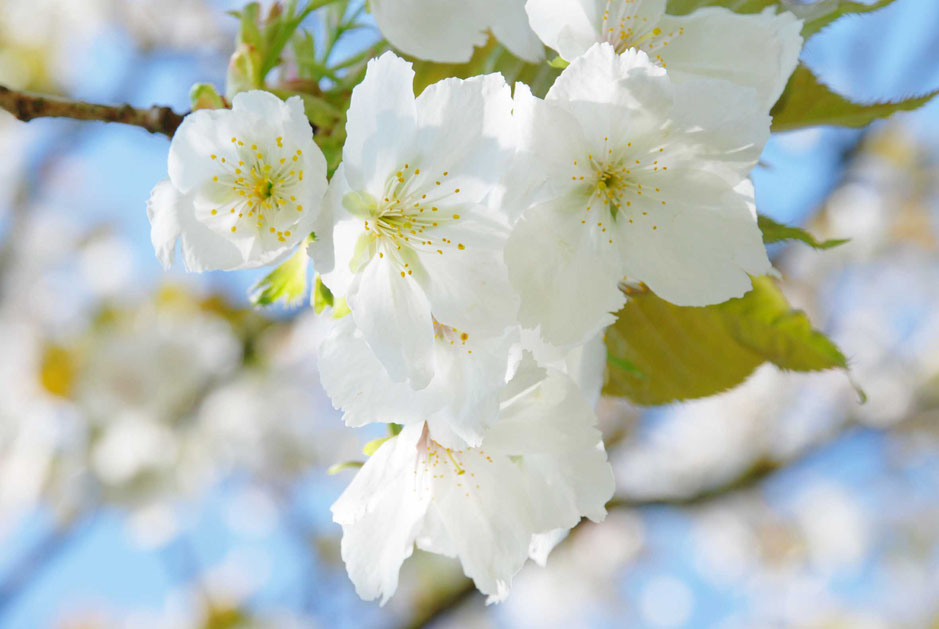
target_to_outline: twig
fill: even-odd
[[[128,104],[118,105],[103,105],[22,91],[16,91],[0,85],[0,108],[4,109],[23,122],[45,117],[56,117],[92,121],[112,122],[136,126],[155,134],[162,134],[171,138],[185,117],[166,106],[153,106],[145,109],[135,108]]]

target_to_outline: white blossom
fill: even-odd
[[[336,322],[320,348],[319,365],[321,383],[336,407],[344,411],[344,419],[349,426],[356,427],[378,421],[408,425],[427,422],[431,434],[436,441],[451,448],[480,445],[485,428],[498,418],[500,392],[512,367],[511,356],[521,357],[517,345],[517,331],[511,330],[500,336],[482,339],[470,338],[468,334],[436,323],[433,350],[434,373],[428,386],[415,390],[410,383],[393,381],[365,340],[351,317],[347,316]]]
[[[531,29],[523,0],[372,0],[370,6],[379,29],[392,45],[406,54],[422,59],[440,62],[465,62],[471,58],[474,48],[486,44],[489,31],[516,56],[532,62],[543,60],[543,46]]]
[[[563,71],[543,102],[517,86],[515,115],[520,128],[520,157],[532,182],[515,182],[521,186],[536,186],[530,205],[513,231],[505,255],[512,283],[521,295],[520,321],[526,328],[539,328],[546,341],[558,345],[584,342],[611,322],[626,298],[618,286],[621,281],[643,282],[661,297],[679,305],[698,306],[716,303],[747,293],[751,286],[750,276],[772,272],[756,221],[752,186],[747,177],[769,136],[769,117],[751,89],[712,79],[671,83],[664,69],[652,63],[643,51],[631,50],[619,56],[610,44],[597,44]]]
[[[532,27],[545,44],[558,51],[563,58],[571,61],[583,54],[596,42],[609,42],[619,54],[634,47],[645,51],[653,61],[667,68],[673,80],[680,81],[703,77],[723,79],[756,89],[763,106],[768,110],[778,99],[797,63],[802,44],[802,22],[789,12],[776,13],[775,8],[769,7],[759,14],[739,14],[722,7],[705,7],[683,16],[665,15],[666,0],[528,0],[526,6]]]
[[[333,269],[322,277],[335,294],[346,298],[357,328],[394,381],[409,380],[415,390],[428,386],[434,372],[435,335],[443,332],[471,342],[500,335],[514,320],[517,302],[509,286],[502,252],[510,230],[507,214],[485,204],[515,152],[510,90],[500,75],[479,76],[466,80],[448,79],[430,86],[415,100],[411,65],[389,53],[369,62],[365,80],[353,90],[342,164],[330,183],[326,204],[334,222],[333,232],[314,243],[313,254],[321,270]]]
[[[169,155],[169,178],[155,186],[148,203],[152,243],[164,267],[170,267],[178,239],[186,267],[189,271],[226,270],[264,266],[282,259],[313,230],[326,187],[326,162],[315,142],[299,96],[284,102],[268,92],[252,91],[235,95],[231,110],[200,110],[188,115],[173,137]]]
[[[528,360],[504,391],[500,419],[487,433],[480,448],[456,450],[442,446],[431,438],[425,424],[413,424],[385,443],[371,457],[332,508],[335,521],[343,526],[342,556],[360,597],[387,601],[396,591],[400,566],[415,548],[459,558],[467,575],[492,602],[506,598],[514,574],[523,566],[531,550],[538,546],[536,535],[574,526],[584,515],[597,522],[605,517],[605,504],[613,494],[613,480],[593,411],[569,377],[557,372],[544,372]]]

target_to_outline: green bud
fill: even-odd
[[[212,85],[207,83],[198,83],[193,85],[190,91],[190,100],[192,110],[205,109],[218,109],[225,108],[225,103],[223,99]]]

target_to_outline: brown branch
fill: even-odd
[[[104,105],[71,100],[59,97],[12,90],[0,84],[0,108],[4,109],[23,122],[45,117],[56,117],[80,120],[110,122],[125,124],[142,128],[154,134],[162,134],[171,138],[185,117],[166,106],[154,106],[145,109],[135,108],[128,104],[118,105]]]

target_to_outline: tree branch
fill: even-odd
[[[171,138],[185,117],[166,106],[154,106],[144,109],[135,108],[128,104],[118,105],[104,105],[71,100],[58,97],[13,90],[0,85],[0,108],[4,109],[23,122],[45,117],[56,117],[92,121],[112,122],[136,126],[155,134],[162,134]]]
[[[51,563],[68,549],[72,543],[79,540],[82,534],[93,522],[98,511],[92,507],[88,512],[75,516],[45,536],[21,558],[8,569],[6,578],[0,585],[0,617],[6,614],[39,573],[49,568]]]

